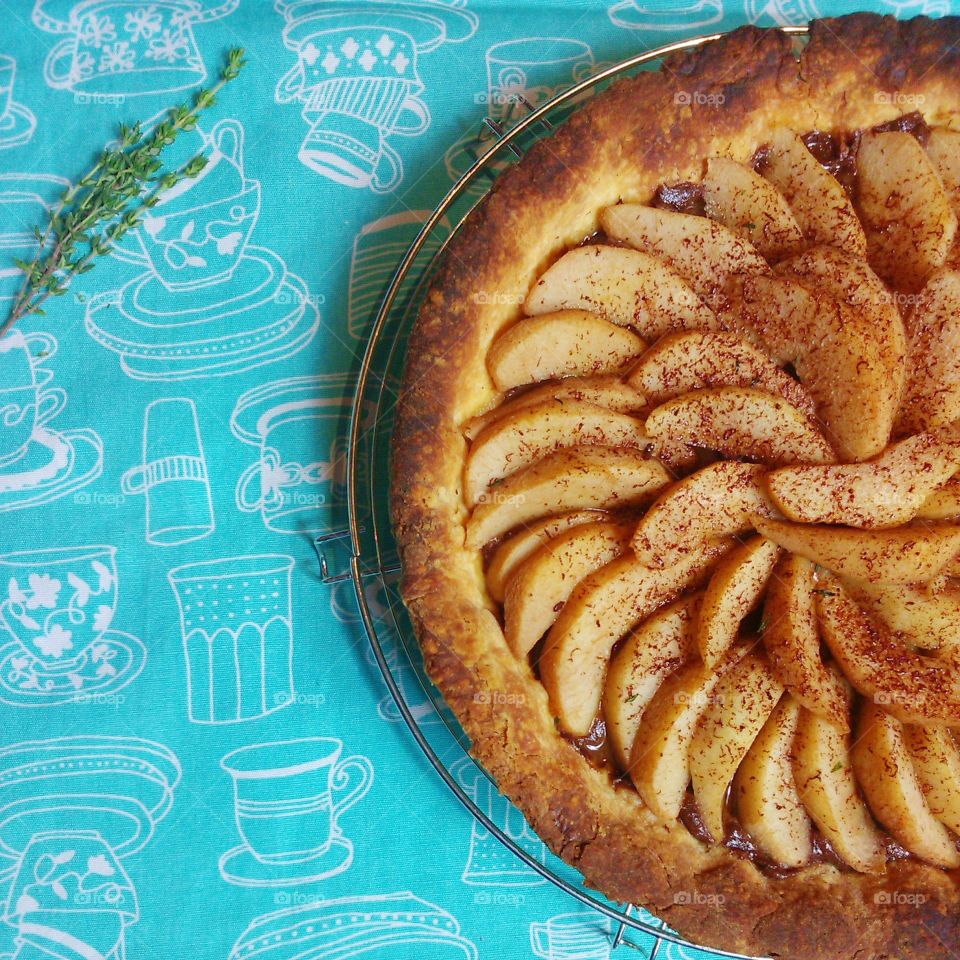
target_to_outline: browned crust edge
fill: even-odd
[[[477,558],[463,547],[465,513],[460,487],[466,445],[457,425],[495,396],[483,360],[494,336],[519,313],[516,304],[549,259],[596,228],[596,211],[620,199],[648,201],[658,182],[699,177],[704,156],[719,154],[745,160],[774,125],[839,130],[873,125],[907,112],[917,96],[931,121],[960,129],[960,18],[897,20],[869,13],[812,22],[809,43],[798,61],[791,39],[778,31],[744,27],[704,47],[671,56],[660,70],[615,83],[506,174],[454,239],[413,331],[394,435],[391,506],[404,569],[402,592],[424,652],[427,669],[473,741],[473,752],[552,850],[583,873],[588,883],[615,900],[642,904],[692,941],[742,953],[797,958],[939,958],[960,940],[960,890],[953,879],[936,868],[905,860],[878,878],[811,866],[785,881],[772,879],[724,848],[706,847],[680,826],[656,824],[630,789],[616,789],[557,733],[546,695],[526,664],[515,661],[493,616]]]

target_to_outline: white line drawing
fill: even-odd
[[[389,283],[406,252],[431,214],[428,210],[412,210],[393,214],[364,225],[355,238],[351,261],[348,300],[348,331],[355,340],[366,342],[378,308]],[[411,271],[404,280],[397,293],[395,306],[399,311],[410,308],[417,292],[418,281]],[[433,229],[422,249],[420,256],[432,258],[449,234],[449,224],[445,219]]]
[[[15,930],[18,956],[70,956],[119,960],[125,957],[125,929],[139,919],[136,891],[120,860],[139,852],[152,838],[156,825],[169,811],[181,772],[178,760],[163,744],[137,738],[90,735],[17,743],[0,750],[0,869],[10,884],[2,919]]]
[[[219,724],[257,719],[295,702],[292,668],[293,644],[291,593],[293,558],[285,555],[249,555],[184,564],[167,573],[179,607],[181,635],[185,654],[189,719],[194,723]]]
[[[459,922],[450,912],[407,891],[394,893],[329,899],[265,914],[254,919],[239,938],[230,953],[229,960],[340,960],[374,953],[383,957],[415,957],[419,960],[478,960],[475,944],[461,935]]]
[[[302,118],[308,129],[297,156],[305,167],[340,184],[381,194],[391,192],[403,178],[403,162],[390,142],[391,136],[417,137],[429,127],[432,117],[420,96],[425,88],[418,74],[418,57],[446,42],[462,42],[474,34],[479,20],[458,1],[418,0],[400,5],[384,0],[340,8],[314,0],[276,0],[275,8],[286,17],[282,41],[297,57],[296,63],[277,83],[274,100],[279,104],[300,103]]]
[[[564,37],[532,36],[497,42],[486,51],[487,89],[476,96],[476,102],[486,104],[488,119],[507,128],[528,113],[530,108],[539,106],[563,90],[591,75],[598,67],[590,46],[582,40]],[[451,180],[459,180],[474,163],[496,143],[497,139],[485,124],[478,130],[474,125],[454,142],[445,155],[445,164]],[[484,192],[490,184],[480,178],[468,192],[472,195]],[[506,158],[493,162],[493,172],[499,172],[510,164]]]
[[[236,488],[236,506],[244,513],[258,512],[267,528],[280,533],[325,533],[330,531],[333,515],[346,504],[346,442],[343,435],[350,406],[350,374],[333,373],[290,378],[267,383],[247,391],[238,399],[231,417],[231,430],[238,439],[257,448],[257,459],[242,473]]]
[[[547,960],[609,960],[612,949],[612,919],[597,912],[582,911],[557,915],[544,922],[535,921],[530,924],[530,944],[533,955]]]
[[[14,100],[14,85],[16,73],[16,59],[7,55],[0,55],[0,149],[5,149],[25,144],[32,138],[36,127],[36,118],[30,109]]]
[[[220,766],[233,777],[236,827],[243,842],[220,857],[219,868],[224,881],[243,886],[283,886],[320,881],[344,872],[352,865],[354,850],[351,840],[342,832],[339,821],[342,814],[366,795],[375,781],[373,766],[365,756],[357,755],[342,758],[343,742],[333,737],[317,737],[259,744],[237,749],[223,758]]]
[[[809,20],[822,17],[816,0],[745,0],[744,8],[748,22],[761,26],[776,26],[805,25]]]
[[[472,759],[464,758],[453,765],[452,772],[469,797],[505,834],[541,863],[546,860],[546,847],[528,825],[519,811],[499,791]],[[463,883],[474,886],[533,886],[548,882],[543,877],[525,864],[474,818],[472,823],[468,858],[462,877]]]
[[[950,13],[950,3],[946,0],[880,0],[881,5],[899,19],[904,19],[919,15],[935,17],[945,16]]]
[[[687,31],[702,30],[717,23],[722,19],[723,11],[721,0],[640,0],[620,0],[607,11],[613,25],[627,29],[655,31]]]
[[[136,3],[129,0],[35,0],[32,22],[42,30],[63,36],[49,52],[44,67],[45,82],[53,89],[96,95],[136,96],[184,90],[204,82],[207,74],[194,34],[194,26],[227,16],[237,8],[240,0],[223,0],[212,5],[204,0],[167,0],[161,3]]]
[[[249,243],[261,210],[261,182],[246,176],[243,157],[244,127],[236,120],[222,119],[206,134],[195,130],[196,152],[207,157],[207,165],[196,179],[186,180],[167,193],[135,233],[136,242],[115,245],[115,255],[144,269],[121,289],[104,292],[90,299],[86,314],[86,330],[96,341],[121,356],[121,369],[135,380],[172,381],[231,375],[291,356],[313,339],[319,325],[319,312],[302,279],[287,272],[285,262],[272,251]]]
[[[190,398],[181,398],[152,400],[144,412],[142,461],[124,473],[120,480],[125,495],[144,493],[146,502],[146,542],[160,546],[179,545],[204,538],[216,529],[208,473],[195,404]]]
[[[0,622],[10,637],[0,648],[0,702],[18,706],[47,706],[115,693],[134,680],[142,670],[148,654],[140,639],[112,628],[117,602],[118,584],[115,547],[98,545],[18,551],[0,555]]]
[[[67,395],[62,389],[49,386],[53,374],[45,365],[57,352],[57,340],[47,333],[13,331],[0,338],[0,513],[46,503],[71,493],[100,476],[103,465],[103,449],[100,437],[90,429],[55,429],[51,422],[67,405]]]

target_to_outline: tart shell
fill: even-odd
[[[641,904],[693,942],[751,955],[817,960],[942,957],[960,941],[960,877],[912,859],[891,862],[883,876],[860,875],[821,862],[776,878],[726,847],[703,844],[678,823],[658,824],[633,791],[592,766],[557,730],[547,696],[527,662],[512,656],[485,585],[481,557],[463,544],[467,511],[461,491],[467,445],[459,426],[498,397],[484,363],[495,336],[519,315],[519,305],[537,276],[561,253],[598,229],[599,210],[621,200],[650,203],[659,183],[701,179],[704,157],[718,154],[746,163],[776,126],[837,132],[870,127],[919,108],[929,123],[960,129],[960,18],[898,20],[871,14],[813,21],[805,48],[780,31],[747,27],[665,60],[660,70],[621,80],[580,109],[556,134],[532,147],[523,161],[499,177],[494,189],[455,236],[412,332],[393,440],[392,511],[403,564],[402,592],[424,653],[427,669],[473,742],[472,752],[551,849],[612,900]]]

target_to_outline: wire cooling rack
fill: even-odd
[[[515,100],[517,121],[509,128],[487,117],[474,144],[476,160],[430,215],[400,263],[377,312],[361,364],[349,422],[347,461],[347,527],[320,537],[315,542],[323,581],[331,585],[352,583],[372,654],[393,699],[380,710],[403,720],[440,778],[476,819],[475,832],[482,842],[503,845],[499,855],[514,867],[498,874],[504,884],[530,885],[548,881],[596,912],[611,941],[611,949],[628,946],[654,960],[665,943],[705,950],[678,935],[642,908],[612,902],[587,886],[578,872],[547,852],[497,788],[485,770],[468,753],[470,741],[425,673],[417,642],[398,591],[399,560],[389,518],[388,490],[390,437],[408,337],[420,303],[449,240],[503,170],[520,160],[533,143],[550,134],[578,103],[621,76],[656,67],[665,55],[705,44],[721,35],[711,34],[658,47],[601,70],[536,108],[520,95]],[[782,27],[801,42],[807,27]],[[712,956],[743,957],[733,953],[706,950]]]

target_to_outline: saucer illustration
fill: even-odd
[[[16,61],[10,56],[0,54],[0,150],[25,144],[32,138],[36,125],[36,118],[28,108],[16,102],[13,97],[13,92],[16,68]]]
[[[0,648],[0,702],[15,706],[49,706],[116,692],[138,677],[146,661],[146,648],[138,638],[123,632],[108,630],[69,672],[48,669],[42,662],[26,653],[20,643],[15,641]]]
[[[245,174],[243,151],[245,132],[238,120],[220,120],[208,134],[195,130],[188,133],[207,162],[199,176],[168,191],[133,236],[114,246],[115,256],[142,268],[142,273],[118,290],[102,292],[88,302],[85,321],[87,332],[99,343],[120,356],[122,370],[136,380],[172,381],[233,374],[290,356],[315,337],[320,315],[301,278],[288,273],[283,260],[271,251],[249,243],[261,210],[261,184]]]
[[[48,740],[27,741],[0,748],[0,857],[18,859],[35,835],[51,831],[96,830],[119,858],[138,852],[151,840],[155,826],[172,807],[174,790],[180,780],[180,766],[175,756],[163,745],[138,738],[87,735]]]
[[[233,947],[228,960],[339,960],[359,956],[392,960],[399,957],[415,957],[421,960],[476,960],[478,954],[475,945],[461,934],[459,922],[451,913],[407,891],[369,896],[354,896],[311,903],[262,915],[252,921]]]
[[[328,849],[305,860],[289,863],[269,864],[262,862],[247,846],[239,845],[223,855],[218,863],[223,880],[240,886],[283,887],[306,883],[317,882],[336,875],[348,869],[352,864],[354,853],[353,844],[348,838],[340,835],[332,837]]]
[[[57,352],[57,340],[48,334],[39,332],[22,333],[16,329],[0,339],[0,513],[46,503],[82,487],[102,473],[103,452],[101,438],[90,429],[56,430],[51,423],[67,407],[67,395],[61,388],[49,386],[54,375],[47,365]]]

